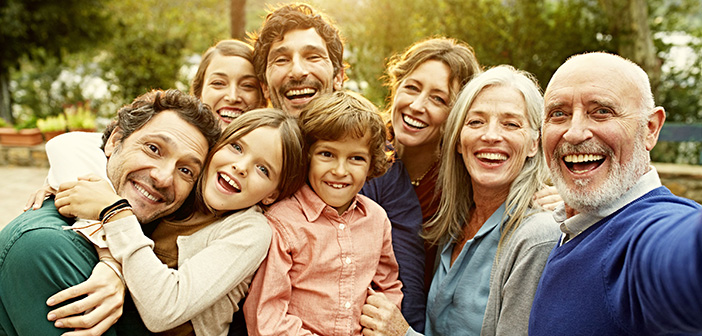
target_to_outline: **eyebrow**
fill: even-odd
[[[181,146],[170,137],[166,136],[162,134],[152,134],[148,136],[150,136],[159,139],[168,145],[168,146],[173,147],[177,150]],[[186,154],[185,157],[178,161],[183,161],[190,162],[196,164],[200,169],[203,165],[203,162],[198,156],[191,154]],[[169,151],[174,150],[170,148]]]
[[[430,91],[433,93],[438,93],[436,92],[443,94],[447,96],[449,96],[449,92],[436,88],[434,88]],[[421,83],[417,80],[413,78],[408,77],[407,79],[406,77],[406,82],[412,82],[413,84],[417,84],[423,86],[425,85]]]
[[[322,47],[315,45],[309,44],[301,47],[301,52],[316,52],[328,55],[328,52],[325,46],[323,49]],[[283,45],[269,51],[268,60],[269,61],[276,56],[290,52],[290,47]]]

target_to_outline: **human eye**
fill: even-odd
[[[318,155],[326,158],[330,158],[333,157],[332,153],[328,151],[322,151],[318,152]]]
[[[179,168],[179,171],[184,174],[190,177],[194,177],[195,174],[194,173],[192,169],[185,167],[181,167],[183,168]]]
[[[258,86],[257,83],[252,82],[250,81],[246,81],[248,82],[243,82],[241,85],[241,87],[247,90],[253,90],[257,89]]]
[[[266,166],[262,165],[258,165],[257,168],[259,171],[267,177],[271,176],[270,175],[269,169]]]
[[[409,91],[415,92],[419,92],[421,90],[415,85],[411,84],[407,84],[403,86],[405,87],[404,88]]]
[[[593,117],[594,118],[599,119],[603,119],[608,118],[614,115],[613,111],[611,109],[602,107],[604,108],[598,108],[592,113]]]
[[[549,112],[547,115],[546,121],[551,122],[556,122],[556,123],[565,121],[568,116],[566,112],[562,110],[557,109]]]
[[[146,150],[150,152],[150,153],[157,154],[157,155],[160,154],[160,150],[158,146],[154,144],[148,143],[146,145],[145,143]]]
[[[485,122],[481,119],[469,119],[465,124],[471,127],[479,127],[483,125],[484,123]]]
[[[287,57],[281,56],[277,56],[279,57],[274,58],[273,63],[277,65],[282,65],[286,64],[289,60]]]
[[[504,122],[503,123],[504,127],[505,127],[508,129],[512,129],[514,130],[519,129],[521,128],[521,124],[515,121],[508,120]]]
[[[236,142],[230,144],[235,151],[241,153],[243,149],[242,148],[240,144]]]
[[[431,97],[434,102],[440,105],[447,105],[446,101],[443,97],[435,95]]]

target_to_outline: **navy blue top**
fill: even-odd
[[[425,253],[423,240],[420,236],[422,225],[422,215],[420,205],[409,176],[402,162],[397,157],[390,169],[383,175],[367,182],[359,192],[377,203],[385,210],[392,225],[392,243],[396,259],[399,266],[399,280],[403,283],[402,291],[404,295],[401,308],[403,315],[409,324],[414,330],[423,332],[425,323],[426,295],[424,289],[424,275]]]
[[[584,231],[552,251],[545,267],[533,302],[529,325],[529,335],[658,335],[702,333],[702,216],[702,207],[693,201],[672,195],[668,189],[662,186],[654,189],[589,227]]]

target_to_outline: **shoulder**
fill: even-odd
[[[219,235],[245,234],[253,240],[259,239],[264,240],[270,240],[272,233],[267,219],[263,214],[259,206],[255,205],[245,210],[238,211],[227,216],[208,226],[212,231]]]
[[[528,246],[538,245],[538,244],[555,242],[561,234],[558,223],[555,222],[551,212],[541,211],[540,212],[534,211],[525,217],[520,225],[515,231],[511,238],[515,243],[525,244]]]

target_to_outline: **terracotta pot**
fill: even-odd
[[[0,128],[0,144],[7,146],[32,146],[37,145],[43,142],[42,134],[38,128],[27,129],[23,129],[18,131],[12,128]]]
[[[48,141],[53,138],[66,132],[63,130],[58,130],[56,131],[46,131],[42,132],[44,137],[44,141]]]

